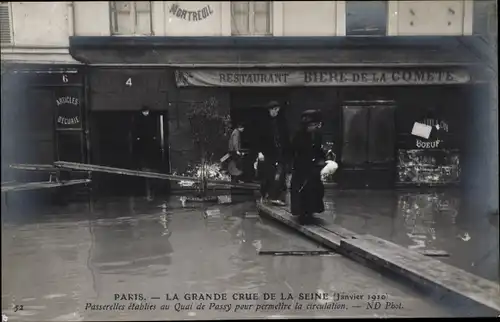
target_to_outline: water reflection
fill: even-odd
[[[492,225],[488,216],[468,205],[460,191],[453,189],[429,189],[415,191],[411,190],[393,191],[338,191],[328,194],[326,199],[327,211],[321,216],[324,220],[341,226],[360,234],[370,234],[390,241],[407,248],[419,251],[430,250],[446,251],[450,257],[439,257],[440,260],[481,276],[493,280],[498,280],[498,253],[490,250],[498,247],[498,225]]]
[[[135,204],[131,198],[127,213],[121,215],[135,215],[135,217],[127,216],[122,216],[112,220],[98,220],[92,223],[92,235],[95,246],[92,257],[92,262],[99,272],[105,274],[150,274],[158,276],[167,274],[165,266],[171,265],[171,256],[173,250],[169,240],[170,235],[169,224],[171,213],[164,209],[151,216],[135,213]],[[106,212],[109,216],[118,217],[116,208],[107,208]]]

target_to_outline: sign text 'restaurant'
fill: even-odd
[[[470,82],[471,78],[467,71],[462,69],[430,70],[407,70],[403,69],[389,70],[331,70],[327,71],[309,70],[269,70],[183,70],[176,73],[177,85],[182,86],[275,86],[341,86],[364,85],[421,85],[444,84],[462,84]]]

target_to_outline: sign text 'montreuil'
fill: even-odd
[[[329,71],[307,70],[254,70],[250,71],[240,70],[193,70],[177,72],[177,82],[179,86],[341,86],[364,85],[403,85],[462,84],[470,82],[471,78],[466,70],[452,69],[435,71],[425,70],[333,70]]]

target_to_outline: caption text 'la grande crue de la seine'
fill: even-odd
[[[88,302],[85,306],[85,311],[153,311],[157,310],[181,312],[208,311],[249,313],[250,312],[273,312],[306,310],[311,311],[343,311],[355,309],[374,310],[403,310],[403,303],[391,300],[389,294],[369,294],[340,292],[322,293],[227,293],[171,293],[158,296],[147,296],[141,293],[118,293],[113,295],[113,300],[106,303],[96,303]]]

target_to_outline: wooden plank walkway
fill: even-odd
[[[85,171],[101,172],[106,173],[147,178],[167,180],[178,181],[190,181],[199,182],[198,178],[153,172],[145,171],[141,171],[96,165],[59,161],[54,163],[55,166],[62,169],[67,169]],[[235,183],[223,180],[207,179],[207,183],[212,184],[218,184],[243,189],[250,189],[254,190],[259,188],[259,184],[247,183]]]
[[[55,188],[62,187],[79,185],[91,183],[91,180],[87,179],[82,180],[73,180],[62,182],[35,182],[23,183],[17,182],[6,184],[2,184],[1,189],[2,192],[10,192],[21,191],[34,190]]]
[[[278,207],[257,202],[257,207],[261,214],[266,215],[298,231],[302,234],[344,255],[354,259],[359,258],[369,261],[382,268],[387,269],[399,275],[425,286],[431,285],[445,291],[473,301],[500,313],[500,285],[419,253],[370,235],[358,235],[348,230],[336,225],[321,226],[315,225],[300,225],[285,207]]]
[[[496,310],[500,313],[500,285],[435,259],[427,257],[385,240],[369,235],[363,235],[361,239],[341,240],[341,247],[346,250],[368,259],[379,266],[385,267],[396,273],[403,275],[418,283],[429,283],[444,290],[449,291],[472,300],[490,308]]]
[[[38,171],[53,172],[60,171],[60,169],[52,165],[46,164],[11,164],[9,167],[13,169],[19,170],[32,171]]]

